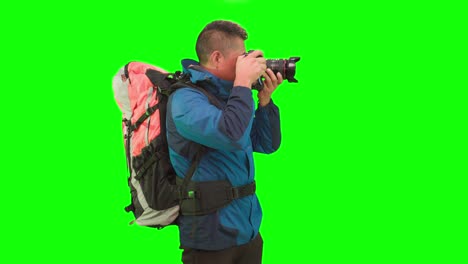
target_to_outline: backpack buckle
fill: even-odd
[[[190,199],[194,199],[195,197],[195,191],[188,191],[187,194],[187,198]]]
[[[180,201],[190,199],[200,199],[200,195],[199,191],[191,190],[184,192],[180,189],[179,189],[177,193]]]

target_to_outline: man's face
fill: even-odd
[[[236,38],[232,40],[230,47],[224,51],[223,56],[218,66],[218,73],[219,77],[225,80],[231,81],[235,81],[236,70],[236,66],[237,58],[242,55],[246,52],[245,47],[244,41],[240,38]]]

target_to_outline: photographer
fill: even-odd
[[[253,152],[272,153],[278,149],[281,139],[279,111],[271,99],[271,95],[283,80],[280,73],[274,74],[271,69],[267,69],[266,62],[261,51],[256,51],[246,54],[244,42],[247,38],[247,32],[237,24],[229,21],[214,21],[206,26],[198,37],[196,47],[199,63],[189,60],[183,62],[184,70],[190,74],[191,82],[203,88],[219,102],[221,107],[213,105],[205,94],[194,88],[179,89],[170,96],[167,109],[167,134],[171,161],[179,178],[184,178],[194,157],[194,144],[202,144],[210,149],[204,153],[191,180],[195,182],[217,181],[226,180],[236,187],[254,183],[254,172]],[[183,263],[250,264],[261,263],[263,244],[259,231],[262,213],[256,194],[251,194],[234,200],[214,213],[203,215],[180,215],[178,221]],[[251,87],[262,75],[264,79],[264,88],[258,92],[259,107],[255,110]]]

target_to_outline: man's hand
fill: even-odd
[[[259,50],[255,50],[247,55],[242,55],[237,58],[236,67],[236,76],[234,82],[234,86],[242,86],[246,87],[251,88],[252,84],[261,76],[265,74],[266,66],[266,61],[263,57],[263,53]]]
[[[264,86],[262,90],[258,92],[258,97],[260,106],[263,107],[267,105],[270,102],[272,93],[275,91],[278,86],[279,85],[283,82],[283,78],[281,74],[281,73],[278,72],[276,76],[275,75],[273,71],[272,71],[269,67],[263,75],[264,79]]]

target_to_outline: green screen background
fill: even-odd
[[[129,201],[121,126],[121,114],[113,98],[111,79],[118,69],[130,61],[141,61],[157,65],[170,71],[179,70],[181,58],[196,58],[194,48],[197,35],[207,23],[218,18],[239,22],[249,32],[246,49],[262,49],[267,58],[302,57],[297,64],[297,84],[283,83],[272,97],[281,110],[282,147],[272,155],[255,154],[258,194],[264,213],[261,230],[264,240],[264,263],[466,263],[466,148],[466,57],[466,10],[453,3],[384,2],[230,1],[164,1],[155,1],[40,3],[1,4],[2,39],[2,151],[2,203],[0,263],[181,263],[177,228],[169,227],[160,231],[128,224],[133,218],[122,210]]]

